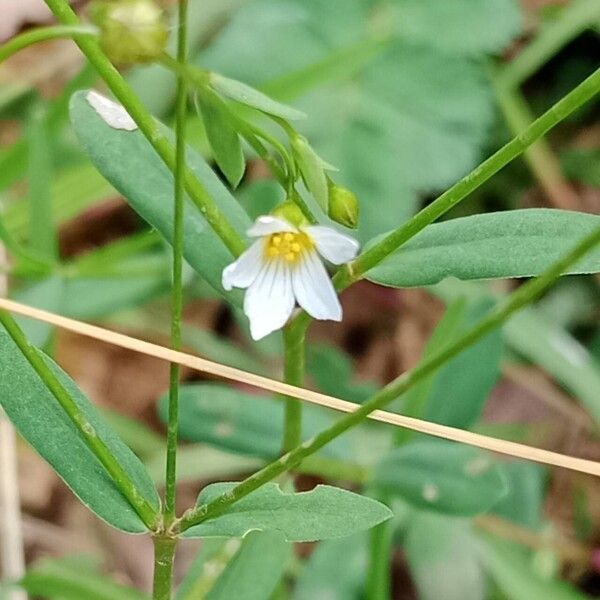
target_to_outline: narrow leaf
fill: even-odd
[[[328,206],[328,187],[325,172],[326,165],[323,161],[316,153],[304,137],[299,136],[292,140],[292,146],[295,158],[300,168],[305,183],[308,189],[322,210],[327,214]]]
[[[147,531],[146,526],[118,489],[104,468],[82,439],[75,427],[12,340],[4,331],[0,331],[0,403],[19,432],[50,465],[87,507],[112,526],[130,533],[142,533]],[[146,500],[158,510],[159,500],[155,487],[138,458],[118,437],[76,385],[49,357],[43,357],[79,406],[96,434],[101,438],[121,464]]]
[[[275,100],[265,94],[250,86],[239,81],[225,77],[216,73],[211,73],[210,78],[210,83],[214,89],[224,96],[268,114],[290,120],[300,120],[306,118],[306,114],[296,109]]]
[[[213,152],[215,160],[233,188],[237,187],[243,176],[245,169],[245,161],[239,136],[231,125],[227,112],[227,108],[223,102],[215,93],[208,89],[204,89],[198,92],[198,101],[199,105],[209,142]]]
[[[310,492],[294,493],[284,493],[277,484],[271,483],[260,488],[234,504],[221,515],[191,528],[184,533],[184,537],[241,537],[254,530],[280,532],[289,542],[312,541],[342,537],[370,528],[390,518],[393,514],[386,506],[372,499],[335,487],[320,485]],[[235,487],[236,483],[218,483],[207,486],[199,495],[197,505],[202,505],[210,502]]]
[[[437,283],[448,277],[454,277],[465,280],[536,276],[570,250],[587,234],[600,224],[600,216],[576,212],[550,209],[526,209],[476,215],[431,225],[367,273],[367,280],[393,287],[413,287]],[[569,269],[568,274],[582,274],[600,272],[600,249],[596,248],[585,256],[580,262]]]
[[[470,447],[445,441],[420,438],[404,446],[395,449],[376,466],[372,481],[373,485],[386,492],[400,496],[415,506],[427,510],[454,515],[469,516],[487,511],[507,494],[507,485],[505,477],[500,468],[489,455]]]
[[[172,241],[173,223],[173,176],[141,132],[116,130],[106,124],[86,100],[86,92],[78,92],[71,99],[71,120],[77,136],[95,166],[104,176],[125,198],[134,209],[168,241]],[[184,255],[187,261],[209,284],[227,298],[239,304],[242,294],[225,292],[221,284],[222,270],[234,260],[231,253],[202,216],[197,208],[187,203],[185,214]],[[240,235],[244,235],[250,224],[250,220],[239,204],[208,166],[195,152],[189,149],[187,153],[188,164],[225,216]],[[172,138],[173,133],[163,127],[164,131]]]

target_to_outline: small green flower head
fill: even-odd
[[[92,5],[91,12],[92,20],[100,29],[100,41],[102,49],[113,62],[119,65],[128,65],[151,62],[157,59],[164,50],[169,36],[167,20],[163,10],[151,0],[100,0]]]
[[[302,211],[294,201],[288,199],[283,202],[274,208],[271,212],[273,216],[284,219],[296,227],[301,227],[309,225],[309,223]]]
[[[328,185],[329,196],[328,209],[329,217],[333,220],[347,227],[354,229],[358,226],[359,208],[358,200],[355,194],[348,189],[338,185],[329,180]]]

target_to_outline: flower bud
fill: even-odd
[[[302,227],[308,225],[309,223],[299,206],[292,200],[288,199],[283,202],[274,208],[270,213],[274,216],[279,217],[284,219],[288,222],[296,227]]]
[[[328,206],[328,214],[331,219],[347,227],[354,229],[358,226],[359,208],[358,200],[355,194],[348,189],[338,185],[329,180],[328,183],[329,199]]]
[[[100,28],[100,41],[102,49],[113,62],[120,65],[127,65],[151,62],[158,58],[165,48],[169,35],[166,17],[162,9],[151,0],[101,0],[92,4],[91,11],[92,20]]]

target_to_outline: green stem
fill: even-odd
[[[0,63],[4,61],[21,50],[36,43],[59,38],[68,38],[79,39],[83,36],[92,37],[97,36],[98,32],[96,27],[79,25],[61,25],[32,29],[15,37],[0,47]]]
[[[399,377],[386,386],[369,400],[354,411],[341,418],[328,428],[244,480],[231,490],[208,504],[187,511],[173,529],[183,531],[195,525],[217,516],[239,500],[300,463],[305,458],[315,453],[324,446],[350,429],[364,421],[373,411],[381,409],[411,388],[468,347],[502,324],[514,313],[532,301],[544,291],[567,269],[600,242],[600,227],[580,241],[573,250],[556,262],[537,278],[530,281],[508,296],[504,303],[491,311],[474,326],[459,337],[453,342]]]
[[[137,488],[127,473],[102,440],[94,432],[93,428],[80,408],[44,360],[39,352],[28,343],[23,332],[11,316],[6,311],[0,311],[0,322],[48,389],[59,403],[77,430],[88,447],[104,467],[118,488],[149,529],[155,529],[158,514]]]
[[[544,138],[540,138],[525,151],[525,158],[532,172],[548,196],[554,206],[567,210],[578,204],[578,199],[563,177],[559,163],[549,144]],[[534,117],[520,91],[516,88],[506,85],[501,77],[492,71],[491,79],[498,103],[501,109],[507,124],[514,135],[528,127],[534,119]]]
[[[306,329],[292,322],[284,328],[284,382],[300,387],[303,385],[305,366],[305,337]],[[300,401],[286,396],[285,404],[284,431],[282,445],[283,452],[287,452],[299,445],[302,438],[302,406]]]
[[[173,245],[173,269],[171,323],[171,347],[176,350],[181,349],[182,338],[181,329],[183,302],[183,277],[184,211],[185,194],[184,185],[185,153],[185,133],[187,113],[187,84],[184,77],[178,75],[177,82],[176,109],[176,161],[174,177],[174,222]],[[178,440],[179,394],[180,367],[173,362],[170,367],[170,379],[167,437],[166,483],[164,515],[166,528],[175,520],[177,444]],[[187,59],[187,22],[188,0],[179,0],[179,20],[177,62],[184,66]]]
[[[75,40],[81,50],[119,101],[137,124],[140,130],[173,174],[176,169],[175,151],[169,140],[161,131],[157,122],[146,109],[129,85],[106,57],[95,39],[80,37]],[[234,256],[239,256],[246,248],[245,242],[224,216],[215,202],[188,166],[184,170],[185,189],[204,217]],[[65,0],[45,0],[47,5],[60,22],[66,25],[79,25],[79,19]]]
[[[153,596],[153,600],[170,600],[172,592],[173,568],[176,545],[177,540],[170,537],[160,537],[158,536],[153,538],[154,544],[154,565]]]
[[[341,290],[358,279],[434,221],[447,212],[515,158],[521,154],[531,145],[582,105],[596,95],[600,89],[600,69],[598,69],[513,139],[402,226],[386,236],[379,242],[363,253],[352,263],[338,272],[335,277],[336,289]]]
[[[393,529],[390,522],[386,521],[374,527],[370,532],[369,565],[369,569],[366,588],[366,596],[367,600],[389,600],[390,596],[390,572],[393,535]],[[386,503],[386,498],[379,498],[380,501]]]
[[[520,54],[505,67],[501,75],[502,84],[513,88],[517,87],[531,76],[563,47],[584,30],[592,27],[600,18],[600,3],[596,0],[578,0],[566,6],[558,19],[541,30],[539,34]]]

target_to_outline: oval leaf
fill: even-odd
[[[575,212],[550,209],[526,209],[484,214],[455,219],[428,227],[366,274],[367,280],[393,287],[410,287],[436,284],[449,276],[465,280],[536,276],[569,251],[584,237],[600,224],[600,216]],[[569,269],[568,274],[582,274],[600,272],[600,248],[596,248],[585,256],[581,261]]]
[[[86,92],[78,92],[71,98],[70,113],[72,124],[83,147],[98,170],[125,198],[134,209],[170,243],[172,239],[173,225],[173,176],[140,131],[127,131],[112,129],[86,101]],[[242,294],[226,292],[221,285],[222,270],[234,260],[228,249],[207,223],[198,210],[188,202],[185,208],[184,255],[188,263],[213,287],[229,300],[239,303]],[[188,164],[225,216],[242,237],[251,224],[250,220],[239,204],[199,155],[188,148],[187,157]],[[165,133],[172,138],[172,132],[164,128]]]
[[[372,482],[376,487],[386,492],[399,495],[417,507],[433,511],[456,515],[469,516],[487,511],[507,494],[507,484],[503,473],[491,457],[471,447],[439,440],[419,439],[393,451],[376,466]]]
[[[97,515],[112,526],[130,533],[142,533],[147,531],[146,526],[118,489],[99,461],[85,443],[77,430],[53,396],[11,339],[4,331],[0,331],[0,403],[17,430],[52,467],[84,504]],[[107,424],[95,408],[81,392],[74,382],[49,358],[43,355],[44,359],[79,406],[94,429],[123,467],[146,500],[158,511],[159,499],[155,487],[140,461]]]
[[[231,185],[236,188],[241,180],[245,170],[245,161],[239,136],[230,123],[227,112],[227,108],[219,97],[209,89],[204,89],[198,92],[198,101],[208,139],[214,155],[215,160]]]
[[[291,542],[312,541],[342,537],[370,528],[390,518],[393,514],[386,506],[372,499],[335,487],[320,485],[310,492],[292,493],[284,493],[277,484],[270,483],[253,492],[233,505],[223,514],[189,529],[182,535],[189,538],[204,537],[242,537],[250,531],[277,531],[283,534],[286,540]],[[237,485],[236,483],[217,483],[208,486],[199,494],[197,505],[203,505],[214,500]]]
[[[224,96],[268,114],[290,120],[300,120],[306,118],[306,114],[296,109],[279,102],[250,86],[239,81],[225,77],[216,73],[210,73],[210,83],[214,89]]]

